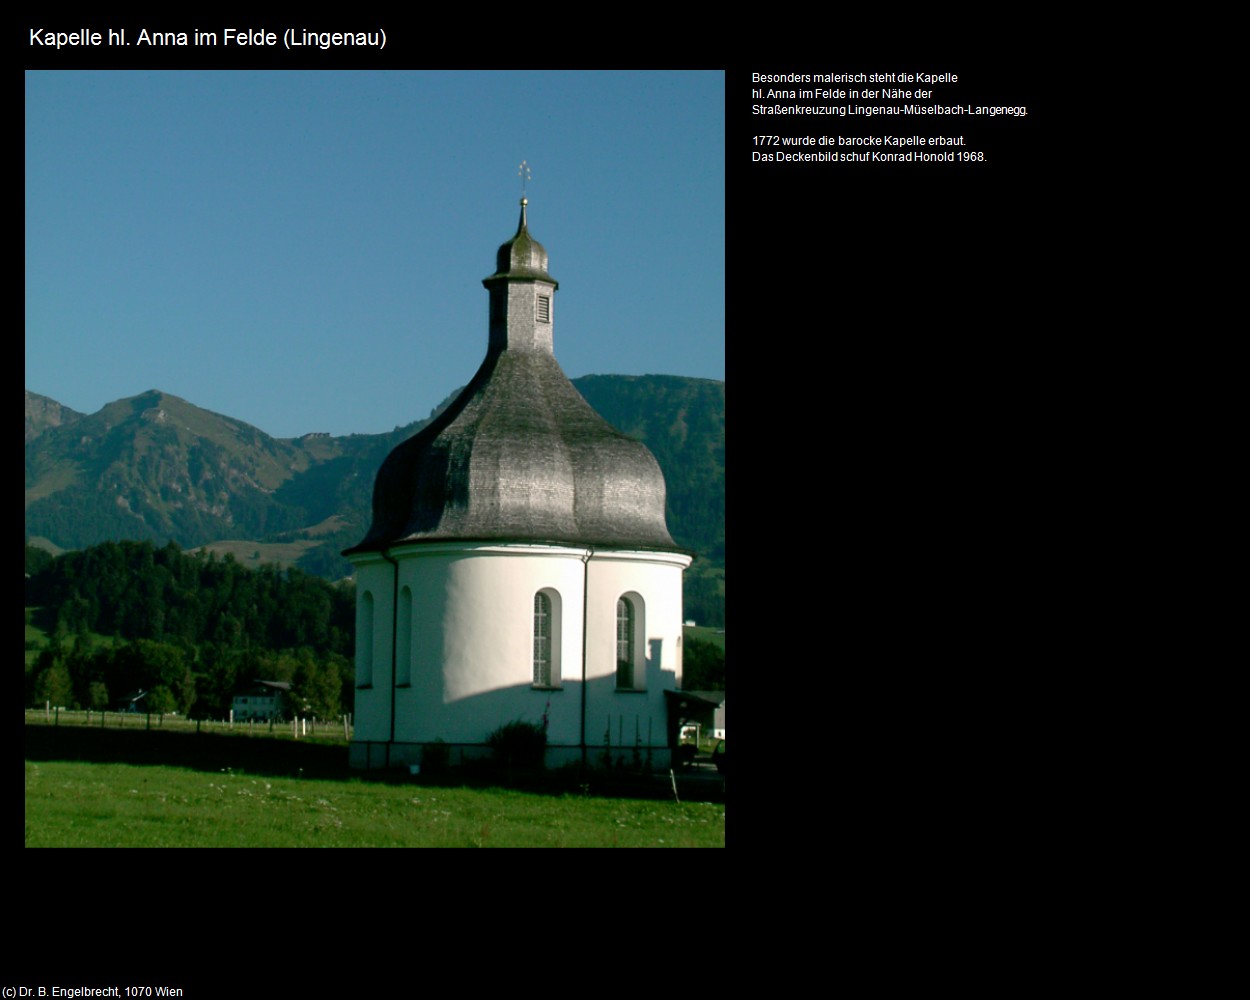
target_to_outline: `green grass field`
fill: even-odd
[[[283,778],[226,771],[218,773],[162,766],[50,761],[25,762],[25,847],[725,847],[725,805],[717,804],[544,795],[505,790],[453,788],[360,780],[338,781]]]
[[[27,623],[25,627],[25,662],[28,667],[36,661],[41,651],[52,644],[51,640],[46,631],[37,624]],[[63,640],[66,645],[72,643],[76,645],[81,641],[87,650],[94,650],[103,646],[115,645],[113,637],[91,632],[79,636]],[[37,609],[30,609],[37,612],[41,609]]]
[[[713,643],[723,649],[725,648],[725,629],[699,626],[683,626],[683,634],[688,639],[692,638]]]
[[[262,543],[250,541],[224,540],[210,543],[198,548],[187,550],[190,555],[201,550],[215,553],[220,557],[231,553],[240,564],[254,569],[263,564],[273,564],[283,569],[294,566],[300,557],[318,544],[316,540],[305,540],[277,543]]]

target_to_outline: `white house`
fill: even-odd
[[[232,705],[233,717],[234,721],[246,721],[252,719],[267,720],[284,717],[287,699],[290,692],[291,683],[259,680],[233,698]]]
[[[555,280],[548,274],[548,253],[529,235],[524,197],[517,233],[498,249],[496,272],[482,281],[489,293],[489,332],[486,359],[460,396],[430,424],[391,452],[375,479],[372,526],[362,542],[344,553],[357,569],[357,642],[353,767],[372,768],[419,762],[423,745],[440,739],[461,757],[484,752],[489,733],[510,720],[548,721],[548,763],[600,758],[606,741],[625,756],[636,748],[658,767],[667,767],[674,738],[664,695],[680,687],[683,573],[692,556],[675,545],[665,525],[665,481],[649,449],[612,428],[586,403],[561,370],[553,351]]]

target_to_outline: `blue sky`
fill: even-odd
[[[555,352],[567,375],[660,373],[724,379],[725,278],[724,79],[723,72],[328,72],[31,71],[25,79],[25,387],[87,414],[116,399],[158,388],[282,438],[310,432],[379,433],[421,417],[475,372],[486,350],[487,295],[480,280],[494,271],[496,248],[516,231],[522,158],[531,164],[529,230],[547,248],[556,280]]]

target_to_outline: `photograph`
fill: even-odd
[[[726,191],[724,70],[45,69],[25,71],[26,846],[724,846]],[[677,812],[638,824],[621,816],[653,816],[656,801]]]

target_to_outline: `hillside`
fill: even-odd
[[[253,426],[155,389],[84,415],[28,391],[26,395],[25,538],[68,550],[125,538],[233,553],[242,563],[276,561],[333,579],[350,573],[350,566],[338,553],[359,541],[369,527],[374,476],[389,451],[428,423],[429,417],[384,434],[335,437],[319,433],[291,439],[273,438]],[[724,527],[724,382],[668,376],[603,376],[587,376],[572,382],[594,407],[620,430],[647,443],[667,477],[669,529],[677,543],[699,555],[689,577],[687,616],[723,625]]]
[[[579,392],[601,416],[622,432],[645,442],[664,471],[667,490],[667,514],[670,531],[681,546],[697,550],[703,557],[724,564],[725,459],[725,388],[723,382],[671,376],[650,375],[646,376],[586,376],[573,381]]]
[[[170,394],[154,390],[106,405],[100,412],[48,428],[25,444],[26,536],[43,536],[62,548],[70,549],[120,539],[171,541],[186,549],[222,539],[270,540],[311,530],[335,514],[347,518],[349,530],[364,530],[361,497],[367,509],[369,487],[351,489],[355,479],[369,479],[387,449],[419,425],[387,435],[361,435],[338,438],[315,434],[296,439],[276,439],[243,422],[201,408]]]
[[[29,443],[49,428],[71,423],[84,415],[47,397],[32,393],[28,389],[25,393],[25,441]]]

